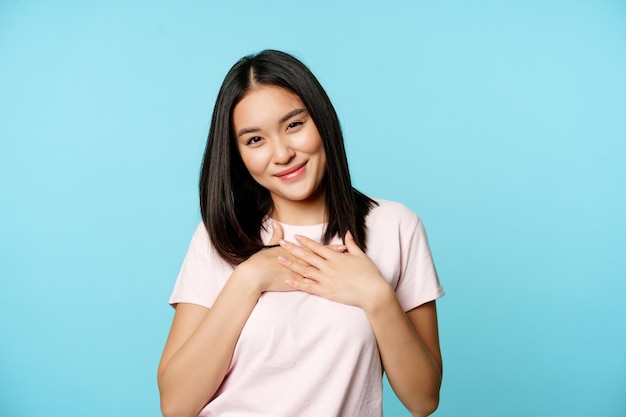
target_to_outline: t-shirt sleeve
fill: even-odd
[[[444,295],[444,291],[440,283],[434,264],[425,230],[420,218],[411,211],[404,220],[407,223],[400,228],[401,262],[401,269],[396,291],[398,299],[404,310],[408,311],[427,302],[434,300]]]
[[[168,302],[174,307],[179,303],[191,303],[210,308],[213,304],[224,284],[234,269],[229,265],[217,254],[210,241],[207,230],[201,221],[193,236],[179,273],[172,293]]]

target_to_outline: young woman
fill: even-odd
[[[287,416],[382,416],[382,376],[383,370],[398,397],[414,416],[426,416],[437,408],[442,372],[435,299],[443,295],[420,219],[402,204],[369,198],[352,188],[340,127],[334,108],[316,78],[303,64],[288,54],[269,50],[239,60],[227,74],[216,101],[200,177],[200,201],[202,220],[194,235],[169,302],[177,309],[157,373],[163,416]]]

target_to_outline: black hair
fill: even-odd
[[[349,229],[358,246],[365,251],[366,233],[365,218],[376,202],[352,187],[341,129],[335,110],[326,93],[316,78],[304,64],[289,54],[274,50],[266,50],[254,55],[249,55],[239,60],[227,73],[216,100],[201,169],[199,188],[201,216],[211,240],[219,255],[233,266],[239,264],[262,248],[261,229],[264,220],[270,213],[273,206],[269,191],[262,187],[253,179],[244,165],[237,149],[231,116],[235,107],[251,89],[265,85],[278,86],[293,92],[301,99],[317,128],[322,140],[326,157],[326,171],[321,185],[324,189],[327,220],[323,241],[326,245],[336,235],[343,237]]]

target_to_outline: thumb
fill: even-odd
[[[270,241],[268,242],[268,246],[274,245],[278,245],[280,240],[284,238],[282,226],[275,220],[271,220],[272,231],[272,235]]]
[[[349,253],[354,255],[361,254],[363,253],[360,248],[354,240],[354,239],[350,231],[347,231],[344,238],[345,244]]]

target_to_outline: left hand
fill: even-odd
[[[384,287],[390,288],[375,265],[359,247],[348,231],[345,238],[347,253],[340,253],[312,240],[305,237],[296,235],[295,239],[303,246],[301,247],[281,239],[280,245],[291,254],[303,262],[294,262],[283,257],[279,257],[279,263],[302,277],[286,281],[287,285],[299,290],[314,294],[339,303],[356,306],[364,308],[366,304],[373,302],[379,294],[385,294]]]

